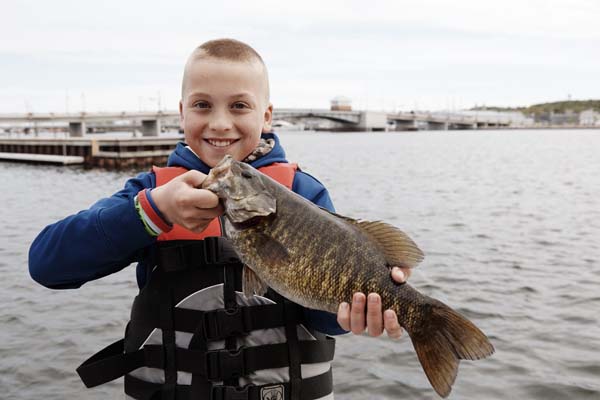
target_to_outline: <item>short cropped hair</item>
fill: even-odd
[[[264,65],[262,58],[252,47],[238,40],[225,38],[208,41],[197,47],[193,54],[194,55],[204,55],[210,57],[232,61],[251,61],[256,60]]]
[[[263,66],[267,80],[267,100],[269,97],[269,87],[268,76],[266,66],[260,54],[250,46],[238,40],[225,38],[208,41],[195,48],[189,57],[185,67],[182,82],[182,97],[184,93],[188,70],[190,64],[200,59],[210,58],[238,62],[258,62]]]

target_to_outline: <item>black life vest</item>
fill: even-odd
[[[124,338],[105,348],[84,362],[77,370],[86,387],[93,387],[125,375],[125,394],[134,399],[221,400],[300,400],[333,399],[331,363],[334,353],[334,339],[315,332],[310,332],[302,325],[303,312],[301,307],[285,299],[270,289],[264,297],[258,296],[247,298],[241,293],[241,278],[243,265],[227,239],[220,237],[205,237],[201,240],[181,240],[171,234],[168,239],[158,242],[157,263],[147,284],[135,298]],[[162,172],[157,171],[157,185],[164,182]],[[180,237],[189,238],[189,231]]]

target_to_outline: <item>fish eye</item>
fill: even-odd
[[[252,178],[252,174],[248,171],[245,171],[245,170],[241,172],[242,177],[250,179]]]

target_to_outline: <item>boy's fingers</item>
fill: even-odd
[[[383,322],[381,306],[381,300],[379,295],[375,293],[370,293],[367,299],[367,327],[369,335],[374,336],[380,336],[383,332]]]
[[[212,220],[210,219],[206,220],[203,220],[200,222],[191,223],[188,227],[187,225],[186,228],[195,233],[200,233],[206,229]]]
[[[342,302],[339,306],[337,316],[337,321],[341,328],[347,331],[350,331],[350,306],[347,302]]]
[[[190,189],[188,195],[187,199],[188,204],[193,204],[196,208],[205,209],[213,209],[219,207],[219,198],[213,192],[203,189]]]
[[[357,334],[362,334],[365,329],[365,305],[366,301],[364,293],[354,293],[350,315],[351,320],[350,322],[350,326],[352,333]]]
[[[389,337],[393,339],[397,339],[401,337],[403,331],[401,327],[398,322],[396,314],[393,310],[386,310],[384,313],[384,326],[387,333]]]
[[[392,278],[395,282],[400,283],[404,283],[409,277],[412,272],[410,268],[407,268],[393,267],[391,273]]]

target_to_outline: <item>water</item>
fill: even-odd
[[[427,257],[411,278],[411,284],[463,312],[488,334],[496,348],[496,355],[484,361],[462,363],[451,398],[527,399],[600,399],[600,180],[600,131],[509,131],[370,134],[284,133],[281,138],[291,160],[300,160],[300,167],[318,177],[329,189],[338,212],[351,216],[389,221],[407,231],[425,252]],[[118,190],[132,173],[4,163],[0,164],[0,205],[0,305],[0,386],[3,399],[62,398],[96,399],[121,398],[121,382],[86,391],[74,371],[85,358],[122,335],[132,298],[136,294],[135,271],[132,267],[99,281],[89,283],[79,290],[51,291],[31,282],[26,268],[29,243],[45,225],[88,206],[99,198]],[[407,336],[398,341],[348,335],[339,339],[336,354],[334,378],[337,399],[437,399],[421,369]]]

